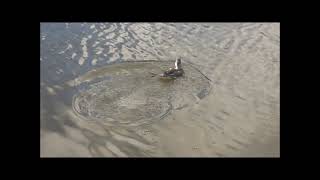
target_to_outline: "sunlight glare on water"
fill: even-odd
[[[40,115],[41,119],[40,138],[40,157],[222,157],[264,156],[280,157],[280,77],[280,23],[41,23],[40,40],[41,44]],[[174,66],[174,60],[178,57],[182,57],[182,65],[185,71],[185,76],[172,80],[163,80],[151,76],[150,72],[158,74]]]

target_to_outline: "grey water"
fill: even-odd
[[[40,47],[40,96],[40,157],[46,157],[280,157],[280,23],[41,23]],[[143,66],[131,68],[125,65],[117,70],[116,64],[136,62],[143,60],[154,60],[159,63],[149,68],[156,68],[168,60],[172,60],[181,56],[189,73],[185,77],[172,82],[175,89],[173,96],[177,100],[165,99],[158,93],[172,92],[155,79],[146,80],[139,72],[148,69]],[[92,88],[99,89],[87,91],[95,94],[100,88],[108,94],[105,101],[113,97],[118,104],[100,100],[107,95],[96,94],[92,100],[90,93],[83,105],[84,111],[101,112],[105,110],[106,119],[130,123],[134,118],[148,116],[149,123],[123,126],[79,116],[75,110],[74,98]],[[150,111],[139,111],[150,104],[155,108],[157,104],[154,99],[160,102],[154,113],[166,107],[163,103],[170,103],[176,106],[159,121]],[[210,92],[204,82],[187,64],[191,64],[210,79]],[[128,87],[136,88],[127,96],[122,95]],[[105,86],[96,85],[102,80],[111,82]],[[100,69],[106,67],[111,67],[105,72]],[[135,68],[139,70],[138,74],[133,72]],[[102,106],[101,102],[106,102],[107,106]],[[130,82],[124,78],[133,78]],[[134,79],[136,75],[140,79]]]

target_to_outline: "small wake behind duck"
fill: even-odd
[[[143,124],[155,122],[170,114],[172,110],[179,109],[192,105],[194,102],[203,98],[210,93],[211,85],[208,79],[204,76],[194,67],[185,62],[182,70],[181,65],[181,60],[171,61],[160,61],[147,60],[143,61],[137,61],[123,62],[107,66],[92,70],[77,78],[66,83],[76,89],[79,86],[85,86],[82,90],[77,91],[73,96],[72,106],[76,115],[78,115],[82,120],[98,121],[107,125],[128,126],[137,126]],[[150,72],[158,72],[162,69],[168,69],[162,75],[175,79],[175,81],[158,81],[160,80],[149,75]],[[175,68],[168,68],[175,64]],[[178,75],[177,72],[184,72]]]

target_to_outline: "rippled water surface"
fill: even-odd
[[[280,156],[280,56],[280,23],[42,23],[40,36],[41,46],[41,69],[40,92],[41,96],[40,115],[41,119],[40,138],[40,157],[199,157]],[[153,76],[152,72],[158,74],[173,66],[176,57],[182,57],[182,65],[185,71],[185,75],[172,81]]]

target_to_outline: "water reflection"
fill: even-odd
[[[279,105],[279,67],[280,39],[279,24],[275,23],[101,23],[42,23],[40,36],[41,44],[41,77],[40,82],[41,106],[41,156],[105,156],[109,157],[118,156],[130,157],[135,156],[208,156],[212,157],[221,156],[279,156]],[[100,121],[83,121],[75,112],[72,104],[74,95],[85,90],[90,83],[75,88],[69,84],[85,74],[110,65],[128,61],[133,62],[143,60],[155,60],[161,62],[182,56],[188,63],[192,64],[211,80],[212,89],[211,93],[207,95],[199,89],[198,99],[192,100],[192,102],[177,104],[176,110],[162,120],[154,123],[130,127],[112,126]],[[178,91],[182,94],[192,87],[197,88],[199,79],[194,78],[184,89]],[[157,94],[145,95],[146,91],[141,91],[136,102],[140,101],[139,97],[155,97]],[[118,115],[130,121],[130,117],[126,117],[129,113],[122,112]],[[136,106],[133,102],[133,96],[130,100],[132,106]],[[156,89],[149,92],[163,92]]]

